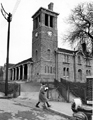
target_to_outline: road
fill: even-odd
[[[48,111],[49,110],[44,110],[41,108],[35,108],[36,101],[29,99],[16,98],[14,99],[0,99],[0,120],[66,120],[68,119],[64,118],[63,117],[56,114]]]

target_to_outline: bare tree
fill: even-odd
[[[75,43],[81,45],[82,45],[83,51],[86,54],[84,55],[88,55],[92,56],[91,55],[93,56],[93,3],[83,3],[81,4],[80,4],[72,10],[72,14],[70,15],[68,20],[71,25],[72,25],[70,29],[70,32],[67,34],[66,39],[67,40],[72,44]]]

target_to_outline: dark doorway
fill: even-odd
[[[22,64],[20,67],[20,78],[22,81]]]
[[[17,81],[19,77],[19,70],[17,66]]]
[[[24,79],[27,79],[27,64],[25,64],[24,67]]]

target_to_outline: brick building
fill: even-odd
[[[58,35],[57,22],[57,18],[59,14],[53,11],[53,3],[51,3],[48,5],[48,9],[46,9],[42,7],[32,16],[33,22],[32,41],[32,58],[22,61],[17,64],[16,64],[9,68],[9,80],[20,80],[35,81],[39,82],[41,81],[45,81],[50,82],[55,80],[53,79],[56,79],[60,81],[60,78],[63,78],[70,81],[78,81],[85,82],[87,76],[93,75],[93,60],[92,58],[86,59],[82,52],[83,51],[75,51],[59,48],[58,47]]]

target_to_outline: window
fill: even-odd
[[[82,57],[78,56],[78,64],[81,64],[81,58]]]
[[[89,76],[91,76],[91,71],[89,69]]]
[[[45,25],[48,26],[48,16],[49,15],[45,14]]]
[[[50,72],[49,69],[49,65],[48,68],[48,74]]]
[[[66,60],[66,55],[64,55],[64,63]]]
[[[82,80],[82,70],[80,68],[78,71],[78,78],[81,82]]]
[[[88,59],[86,59],[86,66],[90,66],[90,60]]]
[[[52,73],[52,67],[50,67],[50,73]]]
[[[50,16],[50,27],[53,27],[53,16]]]
[[[36,60],[38,60],[38,51],[36,49]]]
[[[88,70],[86,70],[86,76],[88,76]]]
[[[91,75],[91,71],[90,70],[86,70],[86,76],[90,76]]]
[[[50,60],[50,49],[48,49],[47,52],[48,60]]]
[[[69,75],[69,68],[65,68],[64,66],[63,71],[63,76],[65,77],[69,77],[70,73]]]
[[[56,71],[55,67],[53,67],[53,73],[57,72]]]
[[[69,63],[69,56],[68,55],[64,55],[64,62]]]
[[[34,23],[34,29],[38,28],[40,21],[41,23],[41,19],[40,14],[39,16],[35,18]]]
[[[69,56],[67,54],[67,63],[69,63]]]
[[[38,16],[36,19],[36,29],[38,26]]]
[[[38,16],[39,22],[41,22],[41,16],[40,15]]]
[[[67,68],[67,75],[69,78],[69,68]]]
[[[45,65],[45,74],[47,72],[46,67]]]
[[[54,72],[52,67],[50,66],[45,66],[45,73],[51,73],[52,74]]]
[[[34,23],[34,28],[35,30],[38,26],[38,18],[39,17],[35,18]]]
[[[63,68],[63,76],[65,76],[65,74],[66,68]]]

